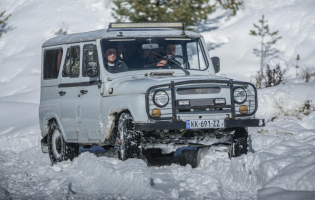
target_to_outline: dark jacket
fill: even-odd
[[[127,71],[128,69],[127,65],[125,64],[126,63],[120,60],[117,60],[113,63],[116,65],[112,66],[108,65],[108,64],[106,61],[104,65],[107,70],[112,73],[122,72],[123,71]]]
[[[146,65],[150,63],[148,60],[148,56],[146,59],[142,59],[138,53],[135,53],[132,57],[128,63],[128,66],[130,66],[130,68],[135,69],[143,68]]]
[[[175,61],[173,62],[169,61],[167,61],[167,64],[161,68],[179,69],[181,64],[180,63],[180,62],[174,59],[171,60]],[[157,59],[150,64],[147,65],[148,68],[154,68],[158,67],[157,64],[162,60],[166,60],[161,58],[160,58],[158,59]],[[179,66],[177,65],[178,63],[179,65]],[[175,62],[176,62],[177,63],[173,63]]]

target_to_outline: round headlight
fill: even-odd
[[[164,107],[168,104],[169,98],[168,94],[164,91],[162,90],[158,90],[160,91],[156,91],[153,96],[153,101],[156,106],[160,107]]]
[[[245,102],[247,98],[247,94],[245,90],[243,88],[237,87],[239,88],[235,88],[234,91],[234,97],[235,103],[241,104]]]

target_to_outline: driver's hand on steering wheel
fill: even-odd
[[[156,66],[164,66],[168,63],[167,62],[166,60],[160,60],[162,61],[158,62]]]

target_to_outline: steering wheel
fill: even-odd
[[[174,60],[174,62],[177,62],[173,59],[178,58],[182,58],[184,63],[183,64],[183,65],[187,64],[189,70],[190,66],[188,60],[186,57],[179,55],[174,55],[170,57],[167,57],[172,60]],[[170,66],[168,67],[166,66],[169,65],[169,60],[168,63],[164,66],[162,68],[170,68]]]

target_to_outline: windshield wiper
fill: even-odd
[[[185,75],[190,75],[190,72],[184,68],[178,63],[171,59],[165,56],[163,56],[155,52],[150,51],[150,53],[152,53],[154,55],[166,60],[167,61],[168,61],[175,64],[181,68],[179,69],[182,69],[185,73]]]

